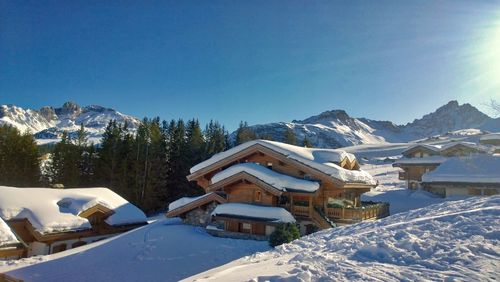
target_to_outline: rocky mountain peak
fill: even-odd
[[[55,109],[56,114],[59,115],[68,115],[70,116],[79,114],[81,111],[81,107],[77,104],[73,102],[69,101],[67,102],[65,102],[61,108],[59,108]]]
[[[338,109],[334,110],[326,111],[318,115],[312,116],[306,119],[302,120],[296,120],[292,121],[293,123],[310,124],[325,124],[329,123],[333,121],[346,121],[352,119],[347,113],[346,111]]]
[[[44,106],[46,107],[42,107],[39,111],[41,116],[42,116],[49,121],[58,119],[54,108],[49,106]]]

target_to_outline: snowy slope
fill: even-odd
[[[11,125],[17,128],[22,132],[29,131],[34,134],[39,143],[47,143],[46,140],[56,140],[61,137],[62,132],[66,131],[74,135],[79,129],[81,124],[83,124],[87,133],[92,140],[98,140],[104,132],[105,128],[110,120],[115,120],[119,123],[127,123],[130,130],[135,131],[140,123],[137,118],[123,114],[113,109],[103,107],[94,105],[83,107],[71,102],[65,102],[61,108],[44,107],[39,110],[25,109],[12,105],[4,105],[0,106],[0,125],[3,124]]]
[[[6,272],[7,274],[25,281],[49,281],[53,282],[66,281],[100,281],[104,282],[117,281],[176,281],[257,252],[268,250],[267,242],[231,239],[212,237],[201,228],[181,224],[178,219],[164,219],[148,225],[117,236],[112,238],[52,255],[33,257],[16,261],[0,262],[0,273]]]
[[[301,120],[295,120],[291,122],[281,122],[256,125],[250,126],[259,137],[269,137],[277,141],[285,141],[285,132],[290,129],[296,137],[297,142],[301,144],[306,136],[314,147],[325,148],[336,148],[355,145],[368,144],[383,144],[389,142],[405,142],[432,137],[438,135],[443,135],[447,138],[458,136],[480,135],[488,131],[500,131],[500,119],[491,118],[469,104],[460,105],[457,101],[450,101],[449,103],[428,114],[405,125],[397,125],[389,121],[380,121],[363,118],[356,118],[349,116],[344,110],[332,110]],[[236,131],[230,136],[235,139]]]
[[[485,198],[470,198],[466,200],[447,202],[408,212],[395,215],[378,221],[368,222],[322,231],[279,247],[275,250],[250,256],[187,279],[186,281],[349,281],[491,281],[497,280],[500,267],[500,196]]]

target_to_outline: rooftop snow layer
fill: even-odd
[[[240,172],[245,172],[256,177],[266,183],[281,191],[287,191],[294,190],[292,191],[314,192],[319,189],[319,183],[293,177],[279,173],[255,163],[240,163],[232,166],[214,175],[211,180],[212,184],[219,182]]]
[[[278,207],[273,207],[253,205],[249,204],[237,203],[225,203],[217,206],[211,215],[213,216],[222,215],[228,215],[242,217],[246,217],[263,219],[267,221],[278,223],[282,223],[295,222],[295,219],[289,212],[282,208]]]
[[[409,147],[403,151],[402,150],[402,154],[406,154],[405,153],[410,151],[416,148],[420,147],[425,148],[429,150],[433,151],[437,153],[439,153],[442,147],[441,145],[437,145],[423,144],[417,144]]]
[[[445,159],[447,158],[440,156],[428,156],[430,157],[412,158],[402,158],[394,162],[394,164],[440,164],[447,160]]]
[[[20,243],[16,237],[10,228],[1,217],[0,219],[0,247],[12,244]]]
[[[191,168],[190,173],[195,173],[195,172],[218,162],[256,144],[258,144],[276,152],[290,159],[294,160],[328,175],[336,179],[348,182],[358,182],[370,185],[376,185],[376,181],[366,172],[358,170],[352,170],[344,169],[336,164],[341,162],[345,157],[352,161],[356,159],[354,155],[341,150],[331,149],[306,148],[273,141],[263,140],[254,140],[239,145],[226,151],[219,153]]]
[[[436,170],[424,174],[422,178],[422,182],[454,182],[477,183],[500,183],[500,157],[484,154],[476,154],[468,157],[456,157],[450,158],[443,162]]]
[[[170,211],[186,205],[192,202],[197,200],[208,196],[212,194],[213,192],[211,193],[207,193],[207,194],[195,197],[184,197],[170,203],[168,209]]]
[[[480,140],[482,141],[487,140],[500,140],[500,133],[492,133],[490,134],[486,134],[488,135],[481,136]]]
[[[45,233],[60,232],[74,230],[87,229],[91,228],[89,221],[85,218],[77,216],[78,214],[99,203],[115,212],[104,221],[110,225],[121,225],[146,222],[146,216],[142,211],[112,191],[106,188],[53,189],[47,188],[20,188],[0,186],[0,217],[4,220],[27,218],[33,226],[38,232]]]

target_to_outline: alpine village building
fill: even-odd
[[[194,181],[206,191],[205,195],[193,198],[182,198],[170,204],[167,217],[180,217],[187,223],[205,226],[210,233],[215,235],[241,238],[264,239],[272,233],[278,224],[288,222],[296,222],[300,227],[301,234],[306,234],[318,229],[324,229],[336,226],[384,217],[389,214],[389,206],[385,203],[367,203],[361,201],[360,196],[364,193],[377,186],[377,182],[366,172],[361,170],[355,156],[342,150],[306,148],[268,140],[254,140],[239,145],[224,152],[217,154],[193,167],[187,177],[188,181]]]
[[[52,254],[104,239],[147,224],[146,216],[142,211],[109,189],[105,188],[59,189],[45,188],[21,188],[0,186],[0,259],[14,259],[39,255]]]
[[[410,189],[423,189],[443,197],[460,196],[492,195],[500,193],[500,156],[496,155],[495,139],[492,137],[486,139],[486,143],[481,139],[480,144],[469,142],[452,142],[440,145],[418,144],[410,147],[402,152],[403,157],[395,162],[392,166],[401,168],[402,170],[399,174],[399,180],[407,180],[407,187]]]

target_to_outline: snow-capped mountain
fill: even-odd
[[[500,119],[494,119],[481,112],[470,104],[459,105],[457,101],[450,101],[449,103],[428,114],[423,117],[405,125],[397,125],[389,121],[380,121],[363,118],[352,118],[344,110],[332,110],[301,120],[294,120],[290,122],[283,122],[255,125],[251,126],[252,130],[260,137],[269,137],[277,141],[285,141],[285,132],[290,129],[294,133],[299,144],[306,137],[314,147],[327,147],[332,148],[363,144],[374,144],[388,142],[406,142],[443,134],[447,134],[465,129],[476,129],[476,131],[471,130],[467,132],[483,132],[480,130],[495,131],[500,131]],[[235,138],[236,132],[231,137]]]
[[[137,128],[140,122],[137,118],[123,114],[113,109],[103,107],[95,105],[81,107],[75,103],[71,102],[65,102],[61,108],[43,107],[40,110],[26,109],[12,105],[4,105],[0,106],[0,124],[6,124],[11,125],[24,132],[29,131],[33,133],[36,139],[40,141],[59,138],[64,130],[70,134],[74,134],[79,128],[82,123],[91,138],[95,140],[100,138],[110,120],[115,120],[119,123],[127,122],[129,129],[133,131]]]

